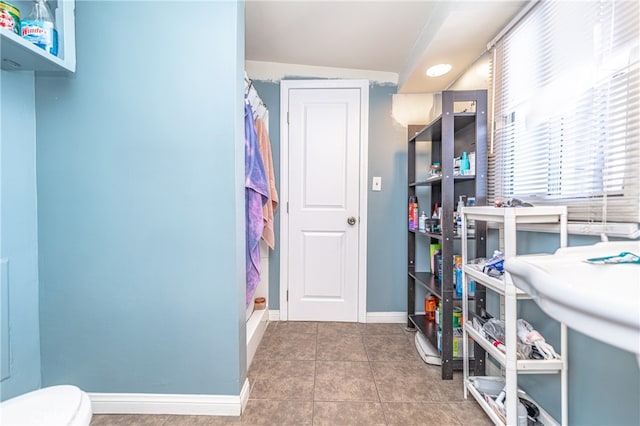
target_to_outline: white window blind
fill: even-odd
[[[493,130],[489,163],[489,202],[517,198],[537,205],[560,204],[569,206],[569,220],[640,223],[640,1],[603,1],[541,1],[531,8],[527,14],[494,45],[492,66]]]

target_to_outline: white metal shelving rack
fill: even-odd
[[[464,393],[466,398],[469,392],[476,399],[495,424],[500,425],[505,424],[502,418],[496,414],[469,380],[469,338],[476,342],[488,353],[499,362],[504,369],[506,388],[506,425],[517,425],[518,395],[524,394],[518,387],[518,374],[561,374],[561,424],[568,424],[567,402],[568,398],[567,357],[567,329],[564,323],[560,324],[560,360],[518,360],[516,353],[517,332],[516,328],[517,314],[517,301],[531,298],[528,294],[515,287],[508,271],[498,280],[468,266],[467,243],[467,221],[472,220],[498,224],[500,232],[500,247],[506,259],[516,255],[516,232],[519,224],[560,224],[560,247],[567,247],[567,208],[563,206],[550,206],[548,207],[519,207],[515,208],[477,207],[464,207],[462,218],[462,230],[463,284],[463,355]],[[501,352],[472,327],[471,321],[467,320],[469,315],[468,284],[470,279],[500,294],[505,324],[505,341],[506,353]],[[540,409],[540,419],[545,425],[559,423],[537,404]]]

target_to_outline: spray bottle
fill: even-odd
[[[470,170],[470,163],[467,152],[466,151],[462,153],[462,154],[460,162],[460,166],[459,171],[460,169],[460,175],[468,175]]]
[[[467,197],[465,195],[460,195],[459,198],[456,211],[456,233],[458,236],[462,235],[462,209],[464,208],[465,204],[463,198]]]
[[[421,232],[425,232],[426,230],[426,225],[427,217],[424,211],[423,210],[419,218],[419,225],[418,230]]]

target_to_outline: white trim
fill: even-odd
[[[407,312],[367,312],[365,323],[405,323],[407,320]],[[277,310],[269,310],[269,321],[280,321],[280,312]],[[419,314],[421,312],[416,312]]]
[[[284,206],[281,210],[280,225],[280,320],[286,321],[288,317],[287,295],[289,278],[288,273],[288,256],[289,252],[288,239],[289,217],[287,213],[287,205],[289,197],[289,176],[288,171],[289,161],[288,152],[289,141],[287,117],[288,113],[288,90],[293,89],[307,88],[314,89],[349,88],[360,88],[361,98],[360,158],[359,205],[360,212],[359,223],[359,245],[358,312],[358,322],[366,322],[366,300],[367,242],[368,216],[367,205],[368,189],[367,185],[368,177],[368,142],[369,112],[369,80],[283,80],[280,84],[280,113],[281,121],[280,126],[281,152],[280,165],[280,200]]]
[[[267,328],[267,319],[270,315],[268,309],[262,310],[254,310],[246,325],[247,365],[247,369],[249,369],[254,356]]]
[[[253,80],[258,80],[278,82],[289,77],[341,79],[363,79],[382,84],[398,84],[398,73],[356,69],[304,65],[259,61],[245,60],[245,68]]]
[[[155,414],[240,416],[248,401],[250,389],[249,381],[246,379],[239,395],[209,395],[187,394],[153,394],[131,393],[88,393],[92,404],[92,410],[94,414]]]
[[[248,378],[246,378],[240,393],[240,397],[241,413],[244,412],[245,409],[247,405],[249,399],[251,388]]]
[[[279,191],[280,209],[280,260],[279,264],[280,268],[279,303],[280,308],[279,313],[279,320],[286,321],[288,318],[288,305],[287,297],[289,277],[288,276],[288,255],[289,251],[288,238],[289,218],[288,211],[289,189],[289,172],[288,168],[289,158],[288,108],[289,102],[288,92],[291,81],[282,81],[280,85],[280,187]]]
[[[487,45],[487,51],[490,51],[496,43],[500,40],[519,23],[522,19],[540,0],[530,0],[517,14]]]
[[[365,80],[351,82],[355,85],[360,87],[361,91],[361,130],[360,153],[360,183],[359,191],[360,195],[359,240],[359,285],[358,322],[366,322],[367,310],[366,298],[367,284],[367,261],[368,257],[367,248],[368,220],[368,149],[369,141],[368,137],[369,121],[369,82]]]
[[[366,323],[406,323],[407,319],[407,312],[368,312],[366,315]]]
[[[577,222],[569,222],[567,226],[569,235],[581,235],[602,236],[604,227],[604,232],[607,236],[621,238],[636,239],[640,237],[640,230],[637,223],[618,223],[608,222],[605,226],[601,223]],[[547,233],[552,233],[556,234],[560,232],[560,224],[518,224],[518,231],[523,231]],[[489,222],[488,227],[492,229],[499,229],[498,223]]]
[[[270,322],[273,321],[280,321],[280,311],[278,310],[269,310],[269,315],[268,319]]]

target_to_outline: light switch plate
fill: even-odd
[[[381,177],[379,176],[374,176],[372,182],[372,191],[381,191]]]

